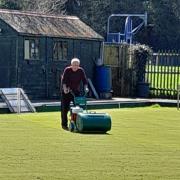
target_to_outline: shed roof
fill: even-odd
[[[1,19],[8,24],[15,30],[19,33],[22,34],[41,35],[55,37],[79,38],[82,39],[94,39],[103,40],[103,37],[101,36],[97,33],[90,27],[83,22],[77,17],[75,16],[53,15],[42,14],[34,12],[29,12],[13,10],[8,10],[0,9],[0,19]]]

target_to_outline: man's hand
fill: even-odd
[[[65,88],[64,91],[65,94],[68,94],[70,92],[69,89],[70,88]]]
[[[67,87],[64,83],[63,88],[63,90],[65,94],[68,94],[70,91],[69,87]]]
[[[87,86],[86,84],[84,87],[84,91],[86,95],[89,91],[88,87]]]

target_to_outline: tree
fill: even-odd
[[[44,13],[53,14],[57,13],[58,14],[65,14],[65,10],[64,5],[67,0],[50,0],[52,1],[46,0],[28,0],[27,3],[25,3],[23,7],[22,8],[22,9],[27,10],[39,12]]]
[[[21,5],[17,2],[19,1],[7,0],[1,0],[0,3],[0,8],[7,9],[21,9],[20,6]]]
[[[151,34],[150,46],[154,47],[154,49],[178,49],[180,48],[179,44],[180,44],[179,40],[180,34],[180,19],[179,17],[180,9],[178,5],[178,1],[176,0],[162,0],[158,1],[154,0],[150,0],[152,1],[149,1],[149,6],[148,13],[150,17],[150,23],[154,24]]]
[[[108,17],[112,14],[123,13],[132,13],[130,14],[139,13],[143,13],[147,10],[148,18],[148,26],[146,27],[135,36],[135,40],[143,44],[146,44],[152,47],[156,50],[161,49],[180,49],[180,0],[126,0],[122,1],[118,0],[58,0],[15,0],[0,0],[0,7],[10,9],[19,9],[39,12],[42,13],[54,14],[73,15],[77,16],[100,34],[106,38]],[[112,29],[117,32],[124,28],[124,20],[116,18],[112,23]]]

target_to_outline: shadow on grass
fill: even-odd
[[[83,135],[112,135],[112,134],[105,132],[76,132]]]

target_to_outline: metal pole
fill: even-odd
[[[21,109],[20,105],[21,107],[20,100],[20,90],[21,89],[17,88],[17,113],[19,114],[21,110],[19,109]]]
[[[101,50],[100,54],[101,58],[100,56],[101,60],[101,63],[104,64],[104,40],[101,44],[102,47]]]
[[[180,104],[179,100],[180,102],[180,85],[178,85],[177,90],[177,108],[179,111]]]

